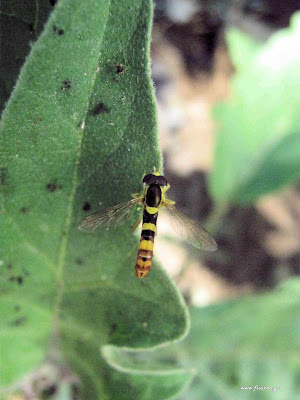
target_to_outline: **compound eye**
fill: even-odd
[[[156,177],[152,174],[150,174],[146,175],[143,179],[143,183],[147,185],[149,185],[155,181]]]
[[[163,187],[167,186],[168,183],[165,177],[163,176],[158,176],[157,179],[158,184]]]

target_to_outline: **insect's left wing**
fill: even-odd
[[[173,205],[166,205],[162,208],[167,211],[171,217],[171,224],[174,228],[175,232],[176,231],[195,247],[201,249],[208,251],[214,251],[217,249],[217,245],[213,237],[202,227],[199,224],[187,217],[176,209]]]
[[[94,213],[85,218],[79,225],[78,228],[81,230],[90,232],[100,228],[108,229],[116,227],[121,225],[125,223],[130,220],[134,206],[138,203],[138,200],[134,199],[117,205]]]

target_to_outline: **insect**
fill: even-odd
[[[154,173],[145,175],[143,179],[143,192],[140,194],[132,194],[133,199],[126,202],[95,213],[85,218],[79,225],[79,229],[86,231],[93,231],[98,228],[103,228],[110,229],[123,224],[130,220],[134,208],[139,202],[143,207],[143,213],[136,222],[132,229],[134,231],[142,221],[142,229],[135,269],[137,277],[142,278],[146,277],[151,267],[153,254],[154,240],[157,230],[156,226],[159,210],[163,208],[168,211],[174,222],[174,228],[187,237],[187,240],[197,248],[209,251],[214,251],[217,247],[215,240],[207,231],[195,222],[184,215],[174,207],[175,202],[165,197],[166,193],[170,186],[165,177],[154,169]]]

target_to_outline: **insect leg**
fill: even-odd
[[[145,196],[143,196],[139,193],[133,193],[135,194],[131,194],[131,198],[132,196],[136,201],[137,202],[143,203],[144,197]]]
[[[165,187],[164,192],[168,191],[170,187],[170,184],[167,184],[166,189]]]
[[[161,174],[162,167],[161,167],[157,170],[155,166],[153,168],[154,173],[153,171],[153,174],[158,176],[159,175]]]
[[[167,206],[171,206],[175,204],[175,201],[165,198],[164,197],[162,204],[162,205]]]
[[[131,229],[132,229],[132,232],[134,232],[140,224],[142,220],[143,216],[140,216]]]

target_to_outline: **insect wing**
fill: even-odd
[[[209,251],[214,251],[217,249],[217,245],[213,237],[202,227],[199,224],[187,217],[176,209],[175,206],[167,205],[163,208],[167,211],[171,217],[171,224],[175,231],[185,238],[190,243],[197,248]]]
[[[122,225],[130,220],[132,213],[133,208],[137,203],[136,198],[129,201],[94,213],[85,218],[79,225],[78,228],[84,231],[91,232],[99,228],[110,229]]]

